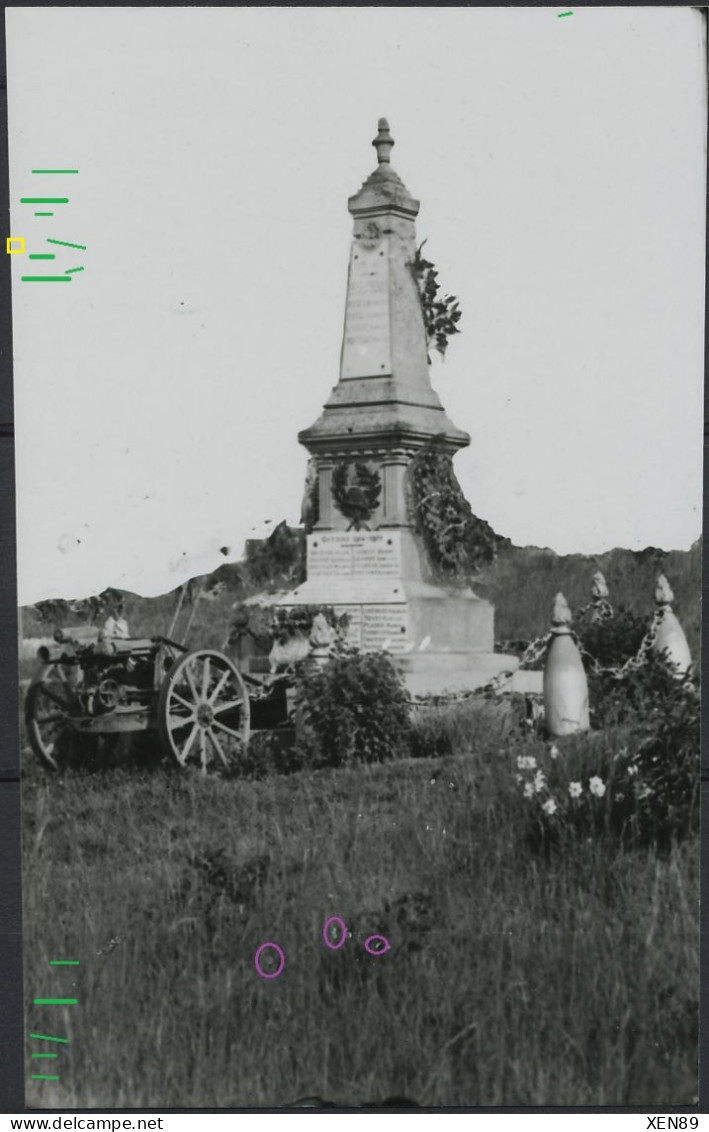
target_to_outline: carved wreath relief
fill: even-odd
[[[341,461],[333,468],[332,483],[332,495],[337,508],[346,518],[351,520],[348,530],[370,529],[367,523],[378,506],[381,493],[381,478],[378,469],[370,470],[366,463]]]

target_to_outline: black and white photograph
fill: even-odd
[[[6,8],[6,29],[16,493],[25,1102],[28,1110],[231,1109],[335,1110],[696,1108],[699,1104],[700,662],[707,90],[706,11],[690,7],[15,7]]]

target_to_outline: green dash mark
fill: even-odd
[[[32,260],[52,260],[56,258],[55,253],[37,253],[35,254],[30,254],[28,258]],[[57,962],[55,961],[49,961],[52,962]]]
[[[78,169],[31,169],[32,174],[78,174]]]
[[[37,216],[53,216],[56,215],[52,212],[35,212],[34,215]]]
[[[50,1080],[57,1081],[60,1079],[58,1075],[34,1074],[30,1076],[32,1080]]]
[[[75,960],[51,960],[49,965],[79,965],[81,961]],[[55,258],[54,255],[47,255],[45,256],[30,256],[30,258]]]
[[[86,246],[75,243],[68,242],[56,240],[57,239],[47,238],[47,242],[57,245],[70,247],[75,248],[82,250],[86,250]]]
[[[78,1000],[73,998],[42,998],[38,999],[34,999],[33,1001],[35,1005],[73,1005],[78,1004]]]
[[[65,1038],[40,1034],[36,1033],[30,1033],[29,1037],[34,1039],[51,1041],[60,1043],[65,1044],[69,1044],[69,1040]]]
[[[21,281],[36,282],[72,281],[70,276],[63,275],[61,276],[21,276]]]
[[[66,274],[72,274],[74,273],[83,271],[84,269],[82,266],[71,269],[67,269],[65,273]]]
[[[34,1053],[30,1055],[34,1059],[58,1059],[58,1054],[54,1053]]]
[[[573,15],[573,11],[569,11],[561,13],[558,14],[558,18],[562,18],[564,17]]]
[[[70,198],[35,198],[31,197],[29,198],[20,198],[20,203],[39,204],[46,204],[53,203],[51,204],[68,203]]]

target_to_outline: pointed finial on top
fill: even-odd
[[[591,593],[593,599],[601,599],[608,598],[609,592],[605,577],[601,571],[597,571],[593,576]]]
[[[674,597],[672,590],[664,574],[660,573],[657,578],[655,593],[655,600],[658,605],[668,605],[673,601]]]
[[[388,122],[386,118],[380,118],[378,121],[378,132],[377,137],[373,140],[372,145],[376,148],[379,164],[390,162],[390,154],[395,142],[391,136]]]
[[[552,615],[552,625],[556,627],[567,626],[572,620],[572,615],[569,607],[564,595],[559,592],[554,599]]]

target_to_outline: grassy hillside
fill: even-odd
[[[493,602],[496,608],[495,627],[497,640],[534,638],[545,632],[548,627],[552,601],[556,592],[563,591],[573,611],[589,602],[592,575],[597,569],[603,572],[610,591],[610,599],[616,610],[622,606],[641,616],[653,617],[655,579],[659,570],[667,575],[675,595],[674,609],[685,630],[693,657],[699,660],[701,615],[701,544],[698,540],[689,551],[662,552],[652,548],[639,552],[617,549],[595,556],[574,555],[560,556],[549,550],[511,547],[502,551],[477,588],[479,593]]]
[[[70,1036],[56,1061],[59,1083],[28,1082],[27,1104],[57,1108],[288,1105],[307,1095],[354,1106],[398,1095],[427,1106],[527,1105],[531,1106],[632,1105],[656,1109],[696,1102],[697,1068],[699,845],[695,836],[663,852],[617,841],[607,832],[569,837],[562,852],[535,852],[529,840],[529,802],[522,797],[518,759],[550,759],[549,748],[517,726],[513,710],[471,700],[418,723],[417,759],[249,780],[179,773],[166,763],[149,766],[125,752],[99,769],[48,778],[23,750],[23,841],[26,1002],[41,994],[78,997],[77,1007],[28,1007],[27,1031]],[[676,592],[675,608],[698,658],[700,562],[697,546],[687,554],[613,552],[595,559],[517,548],[505,549],[478,589],[495,603],[497,639],[531,638],[546,631],[553,594],[562,589],[574,609],[587,602],[593,570],[604,570],[616,608],[623,605],[651,619],[655,571],[660,563]],[[606,730],[559,743],[560,754],[584,783],[647,736],[648,718],[637,718],[622,731]],[[175,638],[193,616],[192,645],[223,647],[238,586],[184,608]],[[175,594],[149,600],[126,594],[125,611],[133,635],[165,634],[175,608]],[[266,940],[282,946],[287,961],[281,977],[264,981],[254,970],[254,952]],[[328,915],[343,916],[352,934],[340,951],[328,951],[320,933]],[[367,957],[362,941],[381,931],[393,945],[385,956]],[[434,757],[442,732],[453,736],[450,754]],[[50,968],[49,958],[79,958],[78,968]],[[25,635],[48,631],[28,610]]]
[[[559,591],[564,593],[573,611],[589,602],[592,575],[599,569],[605,574],[614,608],[625,607],[650,621],[654,610],[653,594],[658,570],[666,572],[675,595],[674,609],[684,627],[694,659],[699,661],[701,614],[701,546],[699,541],[687,552],[662,552],[652,548],[638,553],[619,548],[598,556],[571,555],[560,556],[551,551],[532,547],[505,547],[475,586],[478,593],[495,604],[495,632],[497,642],[535,638],[548,630],[553,597]],[[212,601],[196,599],[198,608],[192,620],[190,644],[222,648],[228,634],[232,606],[237,599],[265,587],[292,588],[297,582],[288,583],[289,573],[278,560],[271,576],[263,563],[259,563],[258,583],[241,582],[244,572],[235,567],[223,566],[212,576],[224,581],[225,587]],[[151,600],[127,593],[125,609],[132,635],[166,634],[178,599],[175,592]],[[27,637],[41,636],[54,626],[54,620],[43,626],[31,609],[24,613],[24,632]],[[192,605],[184,604],[176,630],[177,639],[181,639],[192,613]],[[58,619],[72,621],[72,614],[68,612]]]
[[[78,1007],[29,1007],[28,1030],[71,1037],[56,1063],[60,1083],[29,1082],[27,1104],[42,1107],[287,1105],[310,1095],[354,1106],[399,1095],[423,1105],[638,1105],[653,1109],[692,1102],[696,1094],[698,963],[698,844],[692,839],[661,858],[648,850],[621,850],[600,836],[548,859],[532,852],[523,837],[523,802],[513,776],[516,754],[540,752],[541,744],[518,738],[501,715],[472,749],[447,757],[238,782],[131,766],[49,780],[29,762],[23,787],[26,1001],[41,992],[76,995]],[[287,958],[282,976],[267,982],[254,971],[254,950],[264,941],[279,942]],[[353,934],[340,951],[327,951],[320,936],[325,919],[340,914]],[[378,930],[393,944],[382,957],[368,958],[362,940]],[[618,745],[628,737],[609,733],[576,743]],[[78,958],[79,968],[49,968],[56,955]]]

